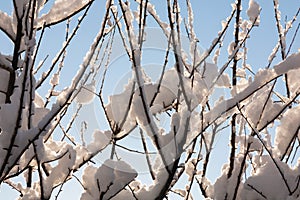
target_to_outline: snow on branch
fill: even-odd
[[[13,28],[13,22],[12,17],[7,14],[7,13],[0,11],[0,30],[1,30],[13,41],[15,40],[16,34]]]
[[[86,191],[82,194],[81,199],[84,200],[105,199],[110,199],[116,195],[122,190],[137,176],[137,172],[129,165],[123,161],[106,160],[101,167],[97,168],[92,166],[87,167],[84,172],[83,177],[83,185]]]
[[[279,39],[266,69],[251,68],[248,51],[252,49],[252,29],[259,25],[263,8],[254,0],[249,0],[248,9],[243,11],[241,0],[234,2],[226,20],[222,22],[222,28],[205,51],[201,52],[195,22],[198,16],[196,4],[191,1],[167,0],[164,5],[144,0],[112,0],[102,1],[103,21],[99,23],[100,28],[71,81],[67,83],[63,76],[68,63],[67,57],[76,42],[73,38],[79,31],[81,23],[94,10],[90,8],[94,0],[55,0],[47,13],[41,16],[40,12],[49,0],[13,0],[12,16],[0,11],[0,29],[12,42],[13,49],[9,56],[0,54],[0,186],[7,184],[20,195],[19,199],[42,199],[59,198],[65,189],[65,185],[75,179],[82,188],[81,199],[173,199],[178,195],[186,200],[198,198],[195,188],[200,189],[203,197],[213,199],[297,199],[300,193],[300,178],[298,150],[300,146],[299,137],[300,124],[299,89],[300,52],[285,53],[285,41],[299,13],[299,9],[292,20],[286,22],[285,29],[280,23],[279,1],[273,0],[277,30]],[[44,60],[41,69],[35,61],[45,55],[40,55],[40,47],[47,36],[45,28],[59,23],[68,19],[64,42],[50,65]],[[106,86],[107,82],[118,84],[124,83],[114,72],[113,66],[123,55],[128,56],[129,62],[119,65],[117,69],[121,77],[127,79],[120,94],[110,90],[114,85]],[[149,61],[158,63],[159,69],[150,68],[158,74],[154,79],[144,66]],[[271,69],[271,62],[280,47],[283,55],[281,61]],[[224,155],[229,162],[223,160],[221,174],[211,167]],[[148,33],[146,27],[153,26],[161,33],[162,39]],[[75,24],[70,18],[80,12],[84,15]],[[157,50],[152,48],[152,38],[160,42]],[[233,42],[226,33],[234,26]],[[288,92],[286,96],[280,91],[285,82]],[[221,55],[221,48],[228,49],[228,55]],[[298,26],[290,44],[296,41]],[[37,32],[41,29],[40,40],[36,43]],[[100,98],[100,108],[96,106],[98,102],[94,101],[96,96]],[[215,50],[214,65],[209,59]],[[123,76],[128,68],[132,77]],[[75,126],[84,124],[77,133]],[[47,88],[49,92],[46,98],[42,97]],[[215,180],[210,180],[211,172],[215,174]],[[97,127],[89,121],[100,122]],[[89,108],[93,109],[95,117],[91,115]],[[232,76],[228,73],[232,65]],[[74,25],[73,33],[68,31]],[[217,61],[224,64],[217,67]],[[87,116],[80,115],[87,110]],[[285,81],[280,79],[285,74]],[[147,50],[149,44],[151,55]],[[41,79],[34,80],[39,75]]]
[[[254,0],[250,0],[249,2],[249,6],[247,12],[247,14],[251,22],[258,26],[260,22],[260,16],[259,18],[260,10],[261,9],[258,3]]]
[[[48,27],[59,23],[71,17],[79,12],[85,8],[93,2],[95,0],[78,0],[74,1],[56,0],[48,13],[44,14],[38,19],[37,24],[37,28],[40,28],[44,26]]]
[[[274,80],[278,77],[281,76],[291,70],[300,68],[300,52],[298,52],[287,57],[285,60],[274,66],[274,69],[270,69],[260,70],[256,75],[252,83],[247,86],[244,90],[238,93],[233,97],[227,100],[225,100],[217,105],[210,111],[204,114],[205,118],[204,116],[205,121],[204,123],[205,127],[207,127],[225,113],[233,108],[241,102],[250,96],[269,83]]]

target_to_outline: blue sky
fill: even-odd
[[[247,43],[249,49],[248,54],[248,62],[252,67],[255,72],[260,68],[264,68],[268,63],[268,57],[278,40],[278,35],[275,23],[273,5],[273,1],[257,0],[262,8],[260,26],[253,29],[251,36]],[[74,74],[75,74],[96,34],[100,27],[105,5],[104,1],[96,0],[75,38],[69,47],[64,70],[61,89],[69,84]],[[231,1],[217,0],[191,0],[194,10],[194,26],[201,48],[206,50],[221,29],[221,21],[226,19],[230,15],[231,9]],[[40,61],[48,55],[50,55],[45,64],[47,67],[61,46],[65,36],[65,23],[60,24],[46,30],[45,35],[39,55],[37,60]],[[120,70],[120,65],[125,65],[127,57],[123,55],[111,63],[114,64],[108,72],[108,77],[105,86],[105,98],[114,91],[119,90],[118,81],[124,78],[124,74],[129,73],[130,65],[126,69]],[[222,164],[227,161],[227,156],[219,154],[228,147],[228,134],[224,133],[217,138],[215,149],[215,161],[210,165],[209,174],[212,180],[219,176]],[[292,0],[286,1],[280,0],[280,8],[283,20],[286,16],[289,21],[296,12],[300,5],[299,0]],[[226,62],[228,55],[226,47],[233,39],[233,28],[232,24],[228,31],[221,54],[219,61],[221,67]],[[11,54],[13,46],[6,36],[0,33],[0,54]],[[64,199],[73,197],[74,192],[80,190],[80,186],[73,181],[75,184],[68,184],[64,190],[60,199]],[[152,1],[156,6],[157,11],[162,19],[166,19],[166,3],[163,1]],[[151,50],[149,47],[149,56],[144,57],[145,65],[157,65],[162,64],[162,59],[157,62],[150,55],[156,54],[158,50]],[[0,197],[8,197],[4,199],[15,199],[14,194],[9,191],[5,185],[0,189]],[[12,6],[10,1],[2,1],[0,4],[0,9],[10,14]],[[297,36],[291,52],[295,52],[300,46],[300,36]],[[243,1],[243,10],[242,17],[247,20],[246,10],[248,6],[248,1]],[[78,15],[73,18],[71,25],[71,30],[76,22]],[[42,95],[47,94],[47,89],[37,91]],[[288,38],[295,32],[295,28],[297,24],[289,33]],[[275,64],[281,60],[279,55],[273,63]],[[98,123],[96,126],[100,123],[101,128],[106,127],[98,121],[89,124]],[[136,9],[136,4],[133,3],[132,9]],[[44,12],[52,5],[49,3]],[[93,105],[96,110],[98,105]],[[153,24],[149,22],[149,28]],[[291,40],[287,40],[288,46]],[[186,16],[183,9],[182,14]]]

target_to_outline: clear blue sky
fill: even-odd
[[[268,63],[268,57],[278,40],[278,36],[274,18],[273,1],[257,0],[262,8],[260,26],[252,31],[251,37],[248,41],[248,62],[256,72],[260,68],[264,68]],[[91,10],[74,40],[69,47],[62,79],[62,88],[68,85],[73,77],[82,61],[100,26],[105,6],[105,1],[101,0],[96,0]],[[217,34],[221,29],[221,21],[226,19],[229,15],[231,11],[231,1],[217,0],[191,0],[194,10],[194,25],[197,36],[200,42],[199,43],[203,49],[207,49]],[[37,60],[42,60],[46,55],[50,55],[45,64],[46,67],[50,64],[52,59],[61,46],[65,36],[65,24],[58,25],[46,30],[44,39],[42,43],[42,47]],[[121,56],[121,58],[116,59],[108,72],[104,96],[107,100],[107,95],[112,93],[115,89],[119,90],[118,80],[124,79],[124,74],[129,74],[130,65],[124,70],[120,70],[120,65],[126,63],[127,56]],[[215,159],[209,170],[209,177],[213,180],[220,175],[220,170],[223,163],[227,161],[227,155],[219,155],[227,148],[229,135],[225,133],[217,138],[214,154]],[[287,0],[289,1],[279,0],[283,19],[287,16],[288,21],[295,14],[300,5],[299,0]],[[81,186],[74,181],[66,185],[60,199],[78,199],[76,193],[81,190]],[[12,54],[12,46],[7,37],[0,33],[0,54]],[[15,199],[17,193],[11,193],[11,189],[9,189],[4,184],[0,189],[0,198],[9,199]],[[163,1],[153,0],[157,10],[162,19],[166,19],[166,3]],[[12,7],[11,1],[6,0],[0,3],[0,9],[10,14]],[[151,57],[145,56],[144,61],[145,65],[158,65],[163,63],[161,59],[157,62]],[[226,40],[224,42],[225,47],[233,40],[233,26],[231,26],[227,32]],[[227,49],[223,48],[219,61],[220,65],[224,64],[228,56]],[[297,36],[293,48],[291,52],[295,52],[300,46],[300,36]],[[245,11],[248,6],[248,0],[243,1],[243,18],[248,19]],[[105,125],[98,121],[89,122],[92,128],[100,125],[103,130]],[[46,89],[37,91],[43,96],[47,93]],[[71,29],[76,22],[79,15],[73,18]],[[288,39],[295,31],[294,27],[289,33]],[[150,54],[157,54],[157,50],[150,50]],[[45,7],[45,13],[51,4]],[[274,64],[280,60],[279,55]],[[133,10],[137,5],[133,3]],[[186,16],[183,8],[182,10],[183,15]],[[86,114],[93,111],[87,110]],[[291,40],[287,40],[288,46]],[[98,105],[93,105],[97,109]],[[148,26],[151,27],[151,22]],[[159,54],[161,50],[158,50]]]

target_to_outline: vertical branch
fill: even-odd
[[[191,162],[193,165],[193,171],[191,179],[189,185],[186,196],[185,195],[185,200],[189,200],[190,198],[189,199],[191,192],[191,191],[195,178],[197,174],[197,169],[198,165],[201,160],[201,151],[199,151],[197,157],[197,159],[193,162],[192,160]]]
[[[11,73],[10,74],[8,89],[6,94],[6,98],[5,103],[11,103],[10,98],[13,93],[15,83],[16,75],[16,70],[18,69],[18,65],[20,52],[19,53],[20,49],[23,35],[23,25],[24,11],[20,17],[19,15],[16,0],[13,0],[14,12],[15,16],[16,14],[17,23],[16,32],[16,36],[13,42],[14,42],[14,46],[12,63],[12,67],[13,69]]]
[[[29,163],[28,166],[28,173],[27,171],[28,175],[27,174],[28,177],[26,181],[26,185],[28,188],[32,186],[32,180],[33,166],[32,167]]]
[[[177,33],[177,40],[176,38],[176,34],[173,20],[172,11],[171,7],[170,0],[167,1],[168,13],[168,17],[171,30],[171,39],[173,47],[174,54],[175,60],[176,70],[178,75],[179,81],[179,86],[183,95],[185,102],[189,111],[191,111],[191,105],[190,101],[191,101],[187,94],[185,87],[185,85],[183,79],[184,70],[183,65],[181,53],[180,37],[179,34],[180,34],[179,29],[179,21],[178,23],[179,18],[178,14],[178,10],[174,11],[176,12],[177,26],[176,25]],[[174,1],[174,7],[178,8],[177,1]]]
[[[284,33],[283,28],[280,22],[280,12],[278,8],[279,6],[277,1],[275,0],[273,0],[274,10],[275,17],[277,30],[278,32],[279,39],[279,43],[281,48],[281,56],[282,60],[284,60],[286,56],[285,53],[286,46],[285,44],[285,40],[284,36],[285,37]]]
[[[285,38],[288,32],[293,26],[293,25],[297,19],[298,16],[300,12],[300,8],[298,8],[298,9],[294,16],[292,20],[291,20],[287,23],[285,28],[283,32],[283,33],[280,34],[284,36]],[[276,45],[273,50],[273,51],[270,55],[268,59],[269,61],[268,66],[265,68],[270,68],[272,62],[275,57],[277,52],[278,52],[280,45],[281,41],[279,36],[279,39]],[[300,23],[298,23],[297,27],[294,34],[288,49],[287,52],[286,54],[285,52],[285,58],[288,54],[289,55],[291,48],[294,42],[296,36],[299,29]],[[278,22],[277,22],[276,18],[277,19],[275,15],[275,17],[276,23],[279,23],[280,25],[280,21],[278,18]],[[279,18],[278,13],[276,12],[277,17]],[[275,4],[275,6],[277,6],[279,5]],[[281,25],[280,27],[279,25],[279,31],[280,29]],[[273,1],[273,3],[276,3],[276,2]],[[276,8],[277,10],[278,12],[278,8]],[[282,44],[284,44],[283,41]]]
[[[280,11],[278,9],[279,6],[277,1],[275,0],[273,0],[274,9],[275,15],[276,24],[279,38],[279,42],[281,50],[281,58],[283,61],[286,57],[285,51],[286,49],[286,45],[284,31],[282,26],[280,22]],[[290,98],[290,92],[289,88],[288,77],[287,72],[284,76],[285,80],[285,84],[286,88],[287,97]]]
[[[30,129],[32,128],[32,118],[34,114],[34,106],[33,104],[35,96],[35,90],[33,72],[33,68],[34,62],[33,58],[34,58],[30,52],[29,55],[26,56],[30,57],[27,59],[29,69],[28,74],[29,72],[29,94],[28,111],[29,112],[28,117],[28,125],[27,123],[28,129]],[[37,4],[36,0],[33,0],[32,4],[31,17],[27,17],[31,20],[30,22],[29,39],[29,41],[32,40],[35,35],[34,23],[35,19],[36,9],[36,4]],[[29,46],[30,49],[27,51],[32,52],[34,47]],[[28,14],[30,10],[30,5],[28,8]]]
[[[144,82],[141,71],[141,65],[140,60],[141,54],[142,52],[138,49],[136,47],[136,39],[134,34],[133,33],[133,28],[132,24],[128,20],[126,16],[126,12],[129,12],[129,9],[126,10],[124,3],[120,0],[119,0],[120,6],[121,4],[121,9],[124,16],[124,19],[127,31],[129,42],[131,48],[132,64],[133,69],[136,77],[136,81],[137,81],[140,98],[146,119],[146,121],[149,126],[151,133],[152,133],[151,138],[153,141],[158,151],[166,170],[170,174],[172,173],[171,172],[166,161],[166,159],[162,152],[160,145],[159,136],[157,135],[157,131],[158,129],[156,125],[153,120],[153,118],[150,112],[149,105],[147,104],[145,91],[144,90]]]
[[[38,151],[36,147],[37,146],[35,142],[33,142],[33,146],[36,160],[37,161],[38,173],[39,178],[40,190],[40,197],[41,199],[45,199],[44,194],[44,182],[43,182],[44,180],[42,172],[41,163],[38,156],[38,152],[36,151]]]
[[[25,65],[21,75],[22,79],[20,87],[21,87],[20,100],[16,106],[18,107],[17,112],[17,116],[15,120],[13,131],[11,134],[11,136],[7,150],[5,157],[4,155],[3,163],[0,169],[0,185],[4,178],[4,171],[7,166],[5,166],[9,163],[9,159],[12,155],[11,153],[13,149],[17,147],[15,145],[15,141],[18,132],[22,125],[22,116],[24,112],[25,106],[26,98],[26,94],[28,91],[28,78],[33,75],[31,73],[32,71],[30,65],[32,61],[31,58],[31,52],[34,47],[30,43],[26,48]],[[13,70],[17,70],[18,66],[19,56],[19,52],[22,40],[23,32],[23,20],[25,12],[25,8],[23,8],[22,16],[20,18],[19,15],[17,5],[14,0],[14,6],[17,18],[17,36],[16,38],[14,52],[12,64],[13,64]],[[30,33],[28,36],[29,42],[33,36],[33,21]],[[28,6],[27,11],[28,13],[30,10],[30,6]],[[9,86],[10,87],[14,87],[14,84]],[[13,165],[10,166],[13,167]],[[30,96],[31,98],[31,93]],[[12,91],[11,92],[12,95]]]
[[[148,152],[147,146],[144,135],[142,129],[140,129],[140,133],[143,146],[144,149],[147,162],[150,173],[151,176],[154,181],[156,179],[155,174],[153,171],[153,169],[150,159],[149,154],[149,150]]]
[[[139,10],[140,8],[139,19],[139,33],[138,42],[140,50],[141,52],[142,48],[144,32],[146,23],[147,12],[146,12],[147,10],[148,0],[146,0],[144,7],[143,6],[143,0],[142,0],[140,4]]]
[[[240,167],[240,169],[237,177],[237,181],[234,192],[232,200],[233,198],[233,200],[236,199],[238,192],[239,187],[241,180],[242,175],[246,164],[246,158],[249,152],[249,150],[251,145],[252,144],[248,141],[246,149],[244,153],[244,156],[241,163],[239,167]],[[253,131],[251,135],[252,136],[254,136]]]
[[[14,12],[16,16],[17,22],[16,33],[16,37],[14,41],[14,48],[13,55],[12,66],[15,71],[16,71],[18,67],[19,53],[22,40],[23,34],[24,36],[23,30],[23,26],[24,10],[26,8],[23,8],[23,11],[21,16],[19,16],[18,9],[17,5],[16,0],[13,0],[14,10]]]
[[[230,145],[231,143],[230,161],[229,170],[227,176],[228,180],[232,175],[232,174],[234,167],[235,154],[236,146],[235,148],[236,129],[236,114],[233,114],[231,122],[231,136]],[[238,47],[239,41],[239,34],[240,22],[241,4],[241,0],[238,0],[237,3],[237,8],[235,26],[235,33],[234,37],[235,41],[234,49],[236,49]],[[237,71],[237,67],[238,59],[236,54],[234,57],[232,71],[232,86],[235,87],[236,87],[237,81],[237,77],[236,75]]]

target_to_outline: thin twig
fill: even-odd
[[[143,131],[140,127],[140,134],[142,142],[146,157],[147,164],[149,169],[152,180],[155,180],[156,179],[155,174],[153,170],[153,169],[150,159],[148,150],[147,146],[143,132]]]
[[[93,1],[91,1],[91,3],[86,7],[85,12],[84,12],[82,17],[81,18],[80,17],[76,26],[70,35],[70,36],[66,42],[65,42],[63,46],[54,59],[53,58],[52,64],[47,72],[43,73],[42,77],[37,81],[36,85],[36,89],[40,87],[43,83],[49,76],[53,70],[55,66],[59,60],[61,56],[62,56],[69,45],[79,29],[80,25],[83,21],[87,15],[88,12],[91,6]]]

